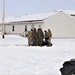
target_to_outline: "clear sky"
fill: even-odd
[[[53,11],[57,9],[58,10],[75,10],[75,0],[5,0],[5,16],[21,16],[27,14],[31,14],[42,13],[49,12]],[[0,17],[2,17],[2,0],[0,0]]]

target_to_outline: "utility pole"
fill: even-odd
[[[4,24],[5,20],[4,22],[5,18],[5,0],[2,0],[3,7],[2,10],[3,8],[2,15],[2,37],[4,40]]]

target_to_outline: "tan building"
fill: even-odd
[[[53,11],[55,12],[40,14],[26,15],[25,16],[11,17],[5,19],[5,33],[10,34],[21,34],[25,32],[27,32],[31,29],[34,28],[39,29],[37,28],[41,28],[44,30],[42,31],[49,29],[51,29],[53,36],[53,38],[58,38],[69,37],[73,37],[71,38],[75,37],[75,20],[74,13],[70,14],[66,12],[62,11]],[[0,25],[0,31],[2,29],[2,25],[1,23]],[[0,19],[0,24],[1,22],[1,21]]]

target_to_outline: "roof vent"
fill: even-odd
[[[64,11],[59,11],[62,12]]]
[[[54,12],[59,12],[56,10],[54,10]]]
[[[26,13],[25,15],[27,15]]]

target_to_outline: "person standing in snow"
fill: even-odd
[[[33,31],[33,36],[32,34],[33,40],[33,46],[37,46],[38,44],[37,32],[36,28],[34,28]]]
[[[50,29],[48,29],[48,38],[49,36],[48,41],[48,45],[51,46],[52,45],[51,41],[52,35],[52,33]]]
[[[33,46],[33,35],[32,37],[33,33],[33,32],[32,28],[30,32],[29,30],[27,37],[28,37],[28,44],[29,46]]]
[[[37,33],[38,37],[38,46],[42,46],[43,42],[44,35],[42,30],[43,29],[39,28]]]
[[[44,33],[45,32],[44,36],[45,38],[45,44],[48,45],[48,41],[49,37],[48,38],[48,33],[45,29]]]

